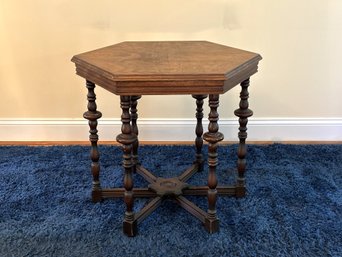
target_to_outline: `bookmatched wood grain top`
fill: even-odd
[[[258,62],[263,58],[258,54],[205,41],[148,41],[144,42],[133,41],[124,42],[74,56],[72,60],[76,65],[76,73],[113,93],[120,95],[169,94],[222,94],[257,72]]]

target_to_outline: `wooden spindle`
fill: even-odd
[[[142,98],[140,97],[142,96],[132,96],[131,99],[131,111],[130,109],[131,115],[132,132],[135,136],[136,135],[137,140],[133,143],[132,148],[132,155],[133,169],[133,173],[137,172],[136,171],[136,165],[138,165],[139,164],[138,155],[139,142],[138,137],[139,132],[138,130],[137,121],[138,117],[137,110],[138,99]]]
[[[235,110],[234,114],[239,117],[239,131],[238,135],[239,139],[238,154],[237,168],[238,172],[236,196],[238,197],[242,197],[246,194],[245,183],[246,158],[247,151],[245,142],[247,137],[247,129],[248,117],[252,116],[253,114],[252,110],[249,109],[248,96],[249,98],[248,88],[250,84],[250,80],[248,79],[241,83],[240,101],[239,105],[239,109]]]
[[[208,163],[209,167],[208,184],[208,213],[205,222],[205,227],[209,233],[213,233],[217,231],[219,227],[219,221],[216,214],[217,188],[217,182],[216,169],[218,162],[217,154],[217,150],[218,142],[224,139],[223,133],[218,132],[219,127],[217,122],[219,118],[218,114],[217,109],[219,105],[219,95],[209,95],[209,105],[210,109],[209,118],[208,132],[203,135],[204,140],[209,143],[208,152]]]
[[[204,162],[202,150],[203,142],[203,137],[202,139],[203,131],[203,126],[202,122],[203,116],[203,100],[208,96],[206,95],[192,95],[192,97],[196,99],[196,104],[197,108],[196,109],[196,116],[197,122],[195,131],[196,135],[195,143],[196,151],[196,158],[195,163],[199,164],[198,165],[198,171],[202,171],[203,169],[203,164]]]
[[[93,178],[92,187],[92,201],[97,202],[102,200],[101,193],[101,188],[99,178],[100,172],[99,157],[99,153],[97,145],[98,139],[98,134],[97,126],[98,124],[97,119],[101,118],[102,115],[101,112],[97,111],[96,99],[96,95],[94,91],[96,85],[92,82],[87,80],[86,85],[88,92],[87,97],[88,103],[87,107],[88,111],[83,114],[83,117],[88,120],[88,123],[90,128],[89,133],[89,139],[91,143],[91,148],[90,157],[92,162],[91,165],[91,170]]]
[[[126,209],[124,218],[123,227],[124,233],[129,236],[134,236],[136,233],[136,229],[137,225],[134,219],[133,205],[134,201],[133,191],[133,187],[132,166],[133,166],[132,159],[132,145],[136,140],[136,135],[132,133],[131,120],[130,110],[131,102],[131,96],[120,96],[122,113],[121,118],[122,124],[121,131],[122,133],[117,136],[116,140],[122,144],[123,156],[124,180],[124,187],[125,191],[124,196],[124,201],[126,205]]]

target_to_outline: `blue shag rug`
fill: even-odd
[[[84,146],[20,147],[0,147],[0,256],[84,256],[142,256],[146,257],[159,256],[299,256],[342,256],[342,145],[275,145],[249,145],[247,159],[248,167],[246,175],[247,179],[248,195],[242,199],[221,196],[216,204],[220,221],[220,231],[214,235],[207,234],[200,222],[176,204],[166,201],[150,216],[140,224],[138,237],[129,238],[122,234],[122,223],[124,204],[121,199],[113,199],[94,204],[90,199],[91,180],[89,154],[89,147]],[[194,154],[193,146],[141,146],[140,151],[140,159],[146,168],[158,175],[169,177],[178,175],[192,163]],[[120,148],[115,146],[100,146],[102,187],[122,186],[121,152]],[[220,183],[230,183],[235,172],[237,144],[219,147],[219,157],[218,176]],[[205,184],[208,168],[204,172],[196,174],[189,182],[193,184]],[[202,197],[191,197],[199,206],[206,210],[206,199]],[[143,186],[147,184],[136,174],[134,178],[136,186]],[[138,210],[146,203],[145,199],[137,199],[134,207]]]

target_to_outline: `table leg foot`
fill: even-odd
[[[213,233],[218,232],[219,228],[219,219],[215,218],[217,219],[211,219],[208,217],[206,217],[205,220],[204,226],[208,233],[212,234]]]
[[[101,202],[103,200],[101,191],[97,190],[93,190],[91,194],[92,202],[96,203],[97,202]]]
[[[136,220],[132,221],[128,221],[124,220],[123,223],[123,230],[124,234],[130,237],[134,237],[137,233],[138,229],[137,228],[137,222]]]
[[[237,186],[236,189],[236,198],[241,198],[245,196],[246,194],[246,187],[244,186]]]

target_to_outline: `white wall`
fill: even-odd
[[[86,0],[0,0],[0,96],[0,126],[0,140],[44,140],[56,138],[60,140],[72,140],[73,133],[68,134],[67,125],[80,118],[86,107],[84,81],[74,74],[74,67],[69,59],[75,54],[127,40],[207,40],[260,53],[263,57],[257,74],[252,77],[250,93],[250,105],[254,112],[254,121],[265,128],[271,124],[275,126],[282,125],[300,124],[302,129],[316,131],[318,124],[323,124],[325,128],[307,137],[299,133],[296,140],[342,140],[342,86],[341,66],[342,52],[342,1],[338,0],[280,0],[276,1],[262,0],[257,1],[249,0],[146,0],[142,1],[122,0],[102,0],[98,1]],[[172,118],[178,121],[194,117],[193,98],[186,96],[142,97],[139,107],[140,116],[152,120],[163,118]],[[106,118],[115,119],[119,118],[118,97],[98,88],[98,106]],[[234,117],[232,112],[238,105],[238,87],[221,97],[220,116],[224,123],[231,122]],[[293,125],[286,136],[284,125],[281,131],[273,130],[266,133],[255,134],[255,139],[288,140],[297,129]],[[34,134],[36,130],[44,129],[49,122],[63,126],[66,132],[58,136],[54,130],[44,133]],[[36,126],[32,131],[26,129]],[[10,130],[15,127],[21,131]]]

